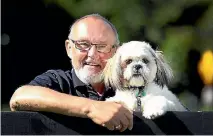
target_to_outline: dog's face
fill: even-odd
[[[170,68],[165,62],[165,61],[160,53],[153,50],[149,44],[145,42],[134,41],[130,41],[132,42],[125,43],[118,49],[116,53],[106,66],[105,75],[105,82],[116,88],[120,88],[121,89],[125,87],[135,87],[144,86],[149,83],[151,82],[155,82],[160,85],[163,86],[163,85],[168,83],[168,82],[172,76],[172,73]]]
[[[147,83],[152,82],[155,78],[157,71],[157,67],[155,59],[150,51],[150,49],[147,44],[139,42],[129,42],[131,43],[127,43],[123,44],[119,51],[120,55],[120,64],[123,75],[123,79],[126,85],[128,86],[132,86],[136,87],[143,86]]]

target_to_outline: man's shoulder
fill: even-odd
[[[67,70],[59,69],[50,69],[46,71],[45,74],[49,74],[54,76],[56,78],[61,77],[65,78],[69,78],[72,79],[72,74],[70,73],[72,73],[71,69]]]
[[[61,69],[50,69],[46,70],[46,73],[52,73],[65,74],[71,74],[71,69],[65,69],[67,70]]]
[[[60,85],[59,86],[60,89],[57,90],[61,90],[63,92],[70,93],[70,88],[73,88],[72,70],[70,69],[71,70],[55,69],[50,69],[46,71],[45,74],[46,75],[53,81],[52,86],[56,85]]]

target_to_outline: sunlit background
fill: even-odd
[[[180,99],[181,102],[193,111],[208,111],[213,110],[213,0],[42,0],[2,0],[1,25],[2,73],[1,83],[2,103],[2,110],[9,110],[8,105],[11,96],[16,88],[32,80],[35,76],[44,72],[49,69],[71,69],[70,64],[65,51],[65,41],[68,35],[70,26],[76,19],[82,16],[93,13],[98,13],[105,17],[114,24],[118,31],[121,42],[126,42],[132,40],[148,40],[158,49],[163,51],[165,56],[170,64],[173,70],[175,76],[173,82],[169,87]]]

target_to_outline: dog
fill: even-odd
[[[187,109],[183,106],[179,100],[168,88],[168,86],[173,77],[173,73],[171,68],[166,61],[161,51],[157,51],[152,49],[151,45],[147,42],[143,41],[131,41],[124,44],[118,48],[114,56],[109,59],[104,70],[104,81],[107,87],[111,87],[115,89],[115,96],[106,99],[106,101],[112,101],[124,104],[129,110],[134,111],[141,112],[144,117],[148,119],[154,119],[165,114],[168,111],[187,111]]]

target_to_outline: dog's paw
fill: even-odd
[[[151,109],[148,110],[144,110],[143,115],[145,118],[150,119],[154,119],[165,114],[167,112],[161,109],[155,109],[149,110]]]
[[[168,104],[167,99],[166,99],[163,97],[158,97],[154,98],[145,103],[143,107],[143,116],[148,119],[154,119],[165,114],[169,109],[169,105]]]

